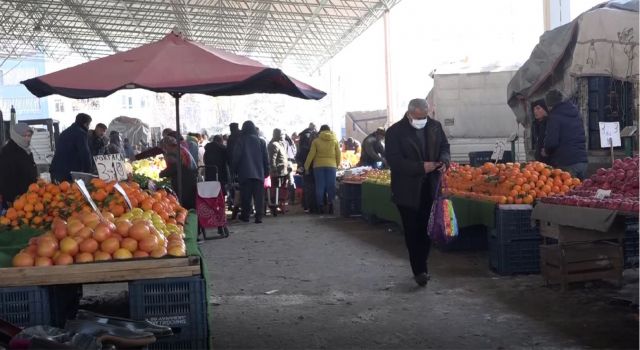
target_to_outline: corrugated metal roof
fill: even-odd
[[[284,62],[296,64],[303,71],[313,71],[322,65],[358,36],[400,0],[162,0],[2,0],[0,4],[0,57],[22,57],[41,52],[56,59],[61,59],[74,51],[88,59],[94,59],[136,47],[159,39],[176,27],[190,39],[225,50],[255,58],[268,65],[281,66]]]

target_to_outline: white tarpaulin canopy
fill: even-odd
[[[508,103],[515,114],[518,122],[527,125],[527,110],[530,102],[544,97],[545,93],[553,88],[559,89],[567,96],[573,96],[576,87],[575,78],[592,76],[605,76],[624,81],[638,82],[638,45],[639,31],[638,0],[621,0],[606,2],[582,14],[573,21],[543,34],[528,60],[518,71],[508,85],[507,93]]]

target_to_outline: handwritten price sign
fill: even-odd
[[[617,122],[599,122],[601,148],[617,147],[621,147],[621,141],[620,124]]]
[[[109,155],[102,155],[94,156],[94,160],[97,168],[100,179],[107,181],[119,181],[127,179],[127,170],[126,172],[124,157],[120,154],[111,154]]]

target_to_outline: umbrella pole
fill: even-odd
[[[179,139],[178,141],[177,174],[177,189],[176,189],[179,202],[180,202],[182,206],[182,171],[181,148],[181,144]],[[182,94],[178,93],[171,93],[175,99],[176,117],[176,130],[177,134],[181,136],[180,123],[180,115],[179,106],[180,98]]]

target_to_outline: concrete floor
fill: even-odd
[[[403,237],[394,226],[370,225],[359,219],[312,216],[300,213],[273,218],[267,217],[264,224],[232,224],[230,238],[204,242],[201,247],[209,269],[213,309],[211,324],[214,347],[218,349],[458,349],[565,348],[638,348],[638,330],[637,309],[615,299],[626,292],[637,296],[638,270],[626,270],[628,286],[621,291],[601,283],[582,284],[563,294],[556,288],[545,287],[539,275],[502,277],[489,272],[487,252],[461,253],[443,253],[434,249],[430,258],[431,280],[427,288],[417,288],[411,276]]]

